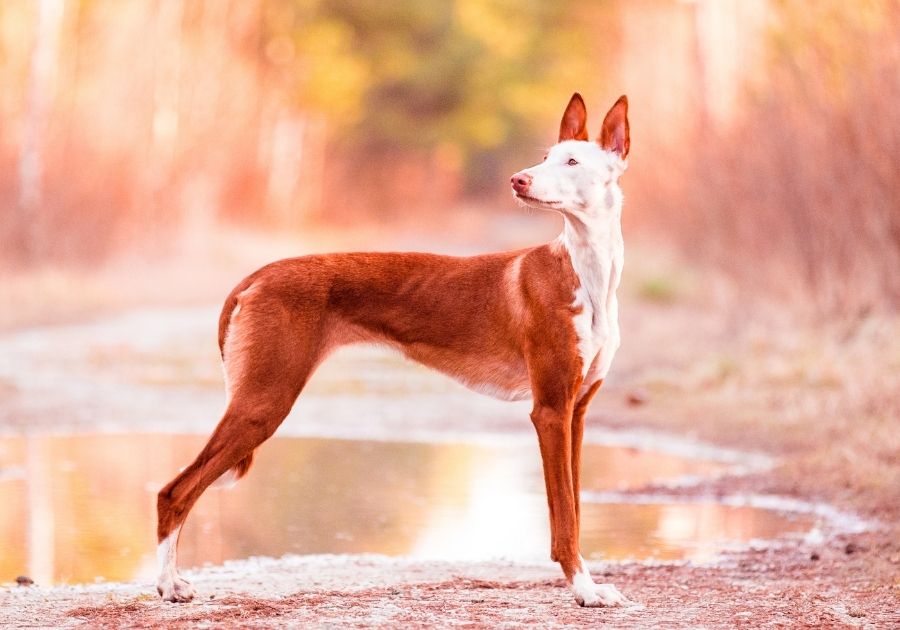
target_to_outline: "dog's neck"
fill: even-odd
[[[608,203],[605,207],[584,211],[563,213],[564,223],[563,231],[558,240],[569,254],[574,269],[583,287],[591,297],[591,301],[597,304],[605,300],[609,288],[610,276],[621,271],[615,268],[621,259],[623,251],[623,239],[621,229],[622,195],[616,186],[607,198]]]
[[[616,294],[623,264],[624,248],[621,230],[621,192],[617,190],[606,199],[616,201],[592,212],[564,213],[564,229],[557,242],[567,251],[578,284],[574,292],[573,306],[577,309],[573,322],[578,340],[579,353],[584,363],[582,376],[589,379],[604,378],[608,370],[618,344],[618,308]],[[600,349],[610,342],[612,350],[599,357]]]
[[[563,231],[560,238],[570,251],[574,249],[587,255],[596,254],[602,254],[606,247],[622,239],[621,230],[621,204],[616,204],[612,207],[592,216],[586,213],[572,214],[565,214]]]

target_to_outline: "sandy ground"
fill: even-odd
[[[862,535],[850,540],[840,538],[812,547],[802,544],[732,553],[712,566],[590,563],[596,580],[614,583],[637,604],[623,609],[581,609],[574,603],[552,564],[530,565],[495,562],[469,564],[415,561],[374,556],[313,556],[252,560],[187,574],[198,585],[199,597],[189,604],[162,603],[147,584],[101,585],[47,589],[10,588],[1,594],[0,625],[7,627],[124,627],[147,628],[312,626],[483,627],[601,627],[654,628],[863,627],[896,628],[900,623],[897,589],[883,583],[885,575],[896,573],[897,547],[877,535]]]
[[[900,381],[900,323],[890,319],[852,323],[845,332],[819,329],[803,337],[758,333],[740,321],[717,322],[707,318],[703,309],[649,303],[622,309],[630,337],[643,343],[624,347],[614,375],[589,416],[589,431],[644,427],[728,447],[761,451],[775,463],[764,471],[712,480],[696,487],[634,490],[717,496],[739,493],[763,493],[827,503],[856,514],[872,526],[867,532],[834,533],[729,553],[711,564],[590,563],[596,580],[612,583],[638,604],[624,609],[580,609],[564,587],[557,565],[501,562],[449,563],[374,556],[318,556],[253,559],[186,573],[200,591],[194,603],[179,605],[159,602],[152,584],[108,584],[47,588],[4,585],[0,590],[0,627],[267,627],[278,626],[521,627],[725,628],[744,627],[900,627],[900,442],[898,420]],[[522,425],[486,406],[481,416],[460,409],[454,430],[502,435],[522,432]],[[27,428],[38,431],[51,406],[32,408],[8,386],[5,410],[16,410],[3,420],[6,432]],[[73,431],[89,428],[92,421],[70,417]],[[380,427],[392,433],[391,414],[382,414]],[[406,413],[406,430],[424,430],[426,424],[409,426]],[[327,378],[320,392],[327,399]],[[162,418],[159,430],[170,428]]]

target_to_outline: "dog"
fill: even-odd
[[[240,479],[250,467],[255,449],[276,431],[317,366],[338,346],[355,343],[379,343],[395,348],[409,358],[451,376],[472,389],[506,400],[533,399],[532,422],[536,429],[544,471],[551,529],[551,560],[558,562],[577,603],[588,607],[625,605],[630,602],[611,584],[595,584],[579,551],[581,449],[586,409],[606,377],[620,342],[616,293],[623,267],[621,216],[623,196],[618,181],[626,167],[630,144],[627,97],[620,97],[606,115],[596,142],[587,135],[585,101],[575,92],[564,111],[557,142],[540,162],[511,176],[514,199],[527,206],[560,213],[565,221],[562,234],[550,243],[528,249],[468,257],[456,257],[419,253],[341,253],[285,259],[266,265],[240,282],[227,297],[220,317],[218,341],[223,362],[228,403],[225,413],[198,457],[158,493],[158,592],[165,601],[186,602],[194,597],[194,588],[176,572],[178,534],[192,506],[206,488],[219,478]]]

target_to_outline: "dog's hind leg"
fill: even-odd
[[[210,485],[228,471],[232,471],[239,477],[248,470],[255,449],[273,434],[289,412],[297,396],[320,360],[323,345],[320,322],[298,321],[300,317],[278,309],[267,309],[265,316],[255,315],[250,307],[243,307],[239,322],[232,321],[234,341],[226,344],[225,359],[231,394],[227,409],[208,442],[193,462],[159,492],[157,501],[158,521],[158,556],[160,571],[157,588],[163,599],[169,601],[190,601],[194,595],[193,587],[177,574],[176,561],[178,538],[182,525],[195,502]]]
[[[277,392],[270,390],[254,398],[235,397],[206,445],[194,461],[159,492],[157,501],[158,521],[158,560],[160,564],[160,574],[157,585],[160,594],[166,601],[191,601],[194,589],[176,573],[176,551],[180,530],[191,508],[204,491],[218,478],[233,468],[238,467],[251,458],[254,450],[272,434],[290,410],[292,401],[287,391]]]

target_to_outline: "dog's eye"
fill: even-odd
[[[568,165],[573,166],[578,165],[578,161],[573,158],[570,158],[567,163]]]
[[[543,157],[542,161],[546,161],[546,160],[548,156],[548,154],[545,154]]]

